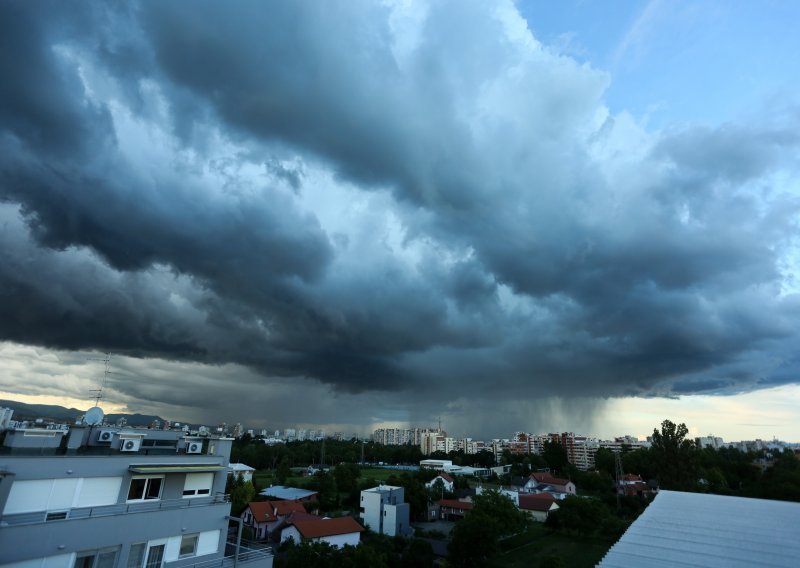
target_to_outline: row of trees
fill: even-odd
[[[426,540],[414,539],[390,538],[386,536],[368,532],[362,534],[361,542],[358,547],[348,546],[338,549],[326,543],[314,542],[304,542],[297,545],[291,540],[281,546],[281,552],[275,560],[275,568],[328,568],[333,566],[343,568],[428,568],[433,566],[435,559],[431,545]]]

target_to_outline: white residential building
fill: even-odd
[[[239,463],[230,463],[228,467],[229,473],[236,476],[240,477],[243,481],[248,482],[248,481],[252,482],[253,473],[255,469],[245,464]]]
[[[410,509],[409,504],[404,502],[404,488],[395,486],[381,485],[373,488],[361,491],[360,502],[360,516],[365,526],[377,533],[381,533],[390,536],[406,535],[411,533],[410,522]]]

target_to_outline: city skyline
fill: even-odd
[[[232,10],[212,2],[105,5],[83,2],[4,3],[0,8],[7,56],[0,63],[6,87],[0,94],[0,387],[2,397],[74,406],[102,384],[107,407],[194,421],[211,413],[226,421],[316,425],[328,431],[369,431],[382,425],[423,424],[440,415],[450,431],[485,437],[518,429],[646,436],[665,419],[688,424],[692,435],[794,440],[800,428],[800,235],[799,229],[800,70],[785,63],[800,47],[794,28],[800,5],[661,1],[607,5],[572,1],[549,7],[532,2],[396,2],[240,3]],[[111,353],[113,372],[105,377],[97,358]]]

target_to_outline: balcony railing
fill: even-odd
[[[188,565],[184,564],[180,568],[230,568],[235,565],[239,567],[246,566],[250,568],[264,568],[272,566],[273,556],[272,548],[256,549],[252,549],[242,546],[237,562],[235,556],[231,555],[203,562]],[[232,546],[235,543],[227,543]]]
[[[3,515],[0,519],[0,528],[5,526],[60,522],[72,520],[160,511],[200,507],[230,502],[229,495],[219,493],[214,495],[206,497],[163,500],[153,500],[104,506],[79,508],[75,508],[64,511],[37,512]]]

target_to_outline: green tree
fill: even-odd
[[[404,568],[429,568],[433,566],[435,558],[432,546],[428,541],[414,537],[410,542],[403,554],[401,560],[401,566]]]
[[[544,445],[542,455],[550,469],[560,470],[564,469],[569,463],[567,453],[564,447],[560,443],[548,441]]]
[[[291,470],[289,461],[288,457],[285,456],[280,462],[275,473],[275,478],[279,485],[284,485],[286,481],[291,474]]]
[[[595,455],[595,469],[601,472],[604,472],[613,476],[615,472],[615,460],[614,453],[608,448],[599,448]]]
[[[569,532],[575,532],[581,536],[589,536],[597,530],[603,520],[612,514],[599,499],[573,496],[569,496],[559,502],[559,509],[555,514],[558,518],[561,528]]]
[[[231,514],[237,517],[254,498],[256,494],[255,488],[250,481],[243,481],[241,476],[230,476],[233,478],[229,486],[229,493],[231,504]]]
[[[498,551],[500,539],[525,529],[529,521],[527,515],[518,509],[508,497],[497,491],[491,490],[476,496],[473,501],[473,508],[453,529],[451,542],[448,548],[448,558],[453,565],[458,567],[477,566],[485,566]]]
[[[661,430],[654,429],[650,451],[661,488],[679,490],[693,490],[696,486],[698,477],[696,452],[693,441],[686,439],[689,430],[684,423],[677,425],[669,420],[664,420],[661,425]]]

